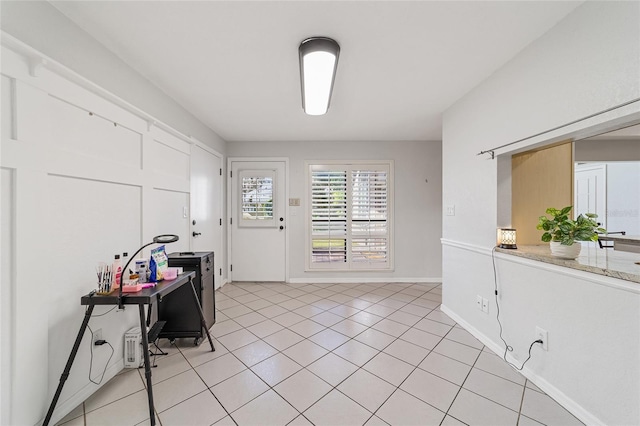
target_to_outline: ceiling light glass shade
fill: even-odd
[[[328,109],[334,83],[340,49],[339,45],[334,40],[324,37],[313,37],[303,41],[299,48],[301,78],[302,90],[302,102],[305,113],[309,115],[322,115],[326,113]]]

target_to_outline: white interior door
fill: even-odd
[[[580,214],[589,213],[596,213],[598,216],[597,221],[605,230],[607,221],[606,212],[606,165],[602,164],[594,164],[592,165],[587,164],[583,165],[577,165],[574,173],[575,177],[574,198],[574,218]]]
[[[222,247],[222,193],[221,158],[195,145],[193,145],[191,154],[191,251],[213,251],[216,271],[216,276],[220,276],[223,262]],[[215,279],[216,287],[220,285],[220,279]]]
[[[286,266],[286,220],[285,211],[286,165],[284,161],[234,161],[231,164],[231,276],[234,281],[284,281]]]

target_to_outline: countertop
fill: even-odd
[[[640,246],[640,236],[636,235],[619,235],[615,234],[613,235],[605,235],[599,236],[599,239],[603,240],[616,241],[623,242],[629,244],[639,244]]]
[[[583,245],[580,255],[576,260],[571,260],[563,259],[552,256],[548,244],[542,245],[518,245],[518,249],[508,249],[496,248],[497,252],[530,259],[552,264],[620,279],[633,282],[640,284],[640,254],[631,252],[617,251],[590,246]]]

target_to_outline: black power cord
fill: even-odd
[[[87,323],[87,326],[91,334],[90,345],[90,354],[91,354],[90,358],[89,381],[97,385],[101,384],[104,377],[110,361],[114,355],[115,351],[112,345],[108,341],[104,340],[97,340],[94,345],[100,345],[107,344],[111,349],[111,353],[106,363],[103,371],[98,382],[94,381],[91,376],[92,371],[93,357],[93,349],[94,343],[93,339],[94,335],[93,331]],[[112,310],[100,315],[95,316],[100,316],[105,315]]]
[[[543,344],[542,340],[538,339],[532,342],[529,348],[528,355],[527,359],[524,361],[520,367],[518,367],[514,364],[508,361],[506,356],[508,352],[513,352],[513,347],[509,345],[503,337],[503,327],[500,321],[499,314],[500,316],[500,311],[498,299],[497,274],[495,259],[495,253],[496,247],[493,247],[492,252],[492,261],[494,277],[494,291],[496,306],[496,318],[500,329],[499,336],[505,346],[503,357],[504,361],[516,370],[521,371],[524,367],[524,366],[530,359],[532,355],[531,352],[533,347],[536,343]]]

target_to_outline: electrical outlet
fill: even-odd
[[[546,352],[548,349],[548,332],[540,327],[536,327],[536,340],[542,340],[542,347]]]
[[[482,300],[482,311],[486,313],[489,313],[489,304],[488,299],[484,298]]]
[[[446,215],[449,216],[455,216],[455,205],[447,205],[446,208]]]
[[[103,339],[102,334],[102,329],[95,329],[97,330],[93,331],[93,343],[95,346],[95,342]]]
[[[476,305],[478,310],[482,310],[483,303],[483,299],[482,296],[478,295],[477,294]]]

